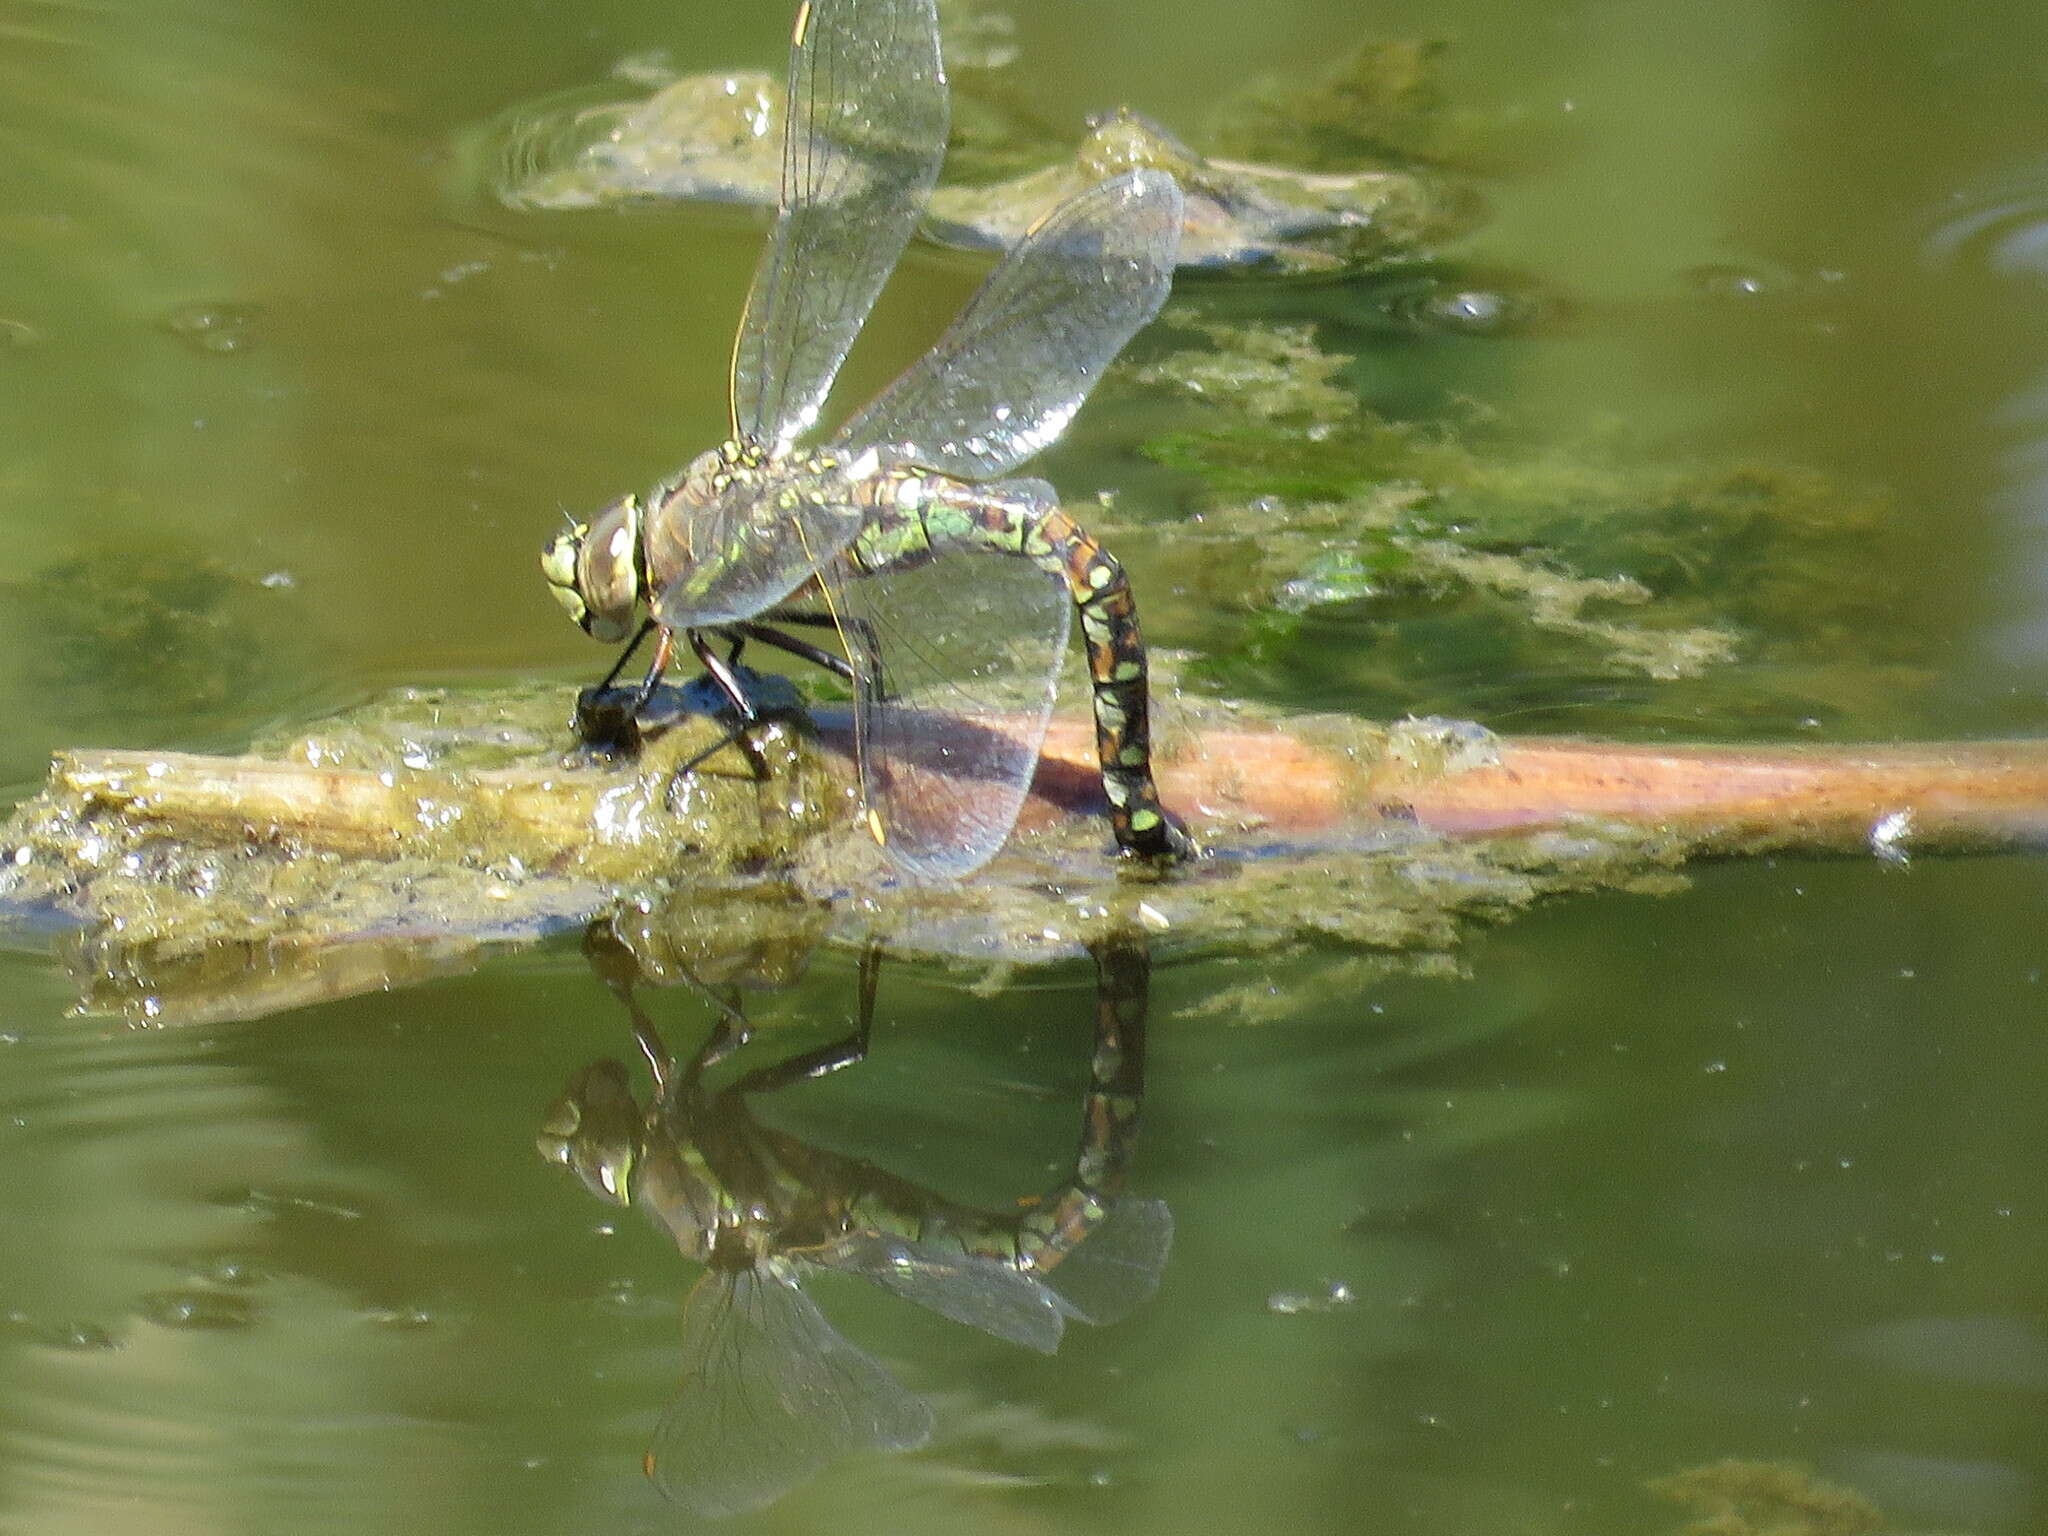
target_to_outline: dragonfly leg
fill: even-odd
[[[716,654],[708,637],[701,631],[691,630],[687,632],[688,642],[699,661],[732,710],[743,722],[752,723],[758,716],[758,711],[743,681],[730,663]]]
[[[635,987],[641,977],[639,960],[629,946],[619,939],[608,920],[598,919],[586,929],[583,948],[587,960],[611,992],[627,1010],[635,1042],[649,1068],[658,1095],[667,1092],[676,1064],[654,1023],[640,1003]]]
[[[744,1093],[772,1091],[800,1081],[815,1079],[863,1062],[869,1049],[881,953],[880,945],[870,942],[864,951],[859,972],[860,1005],[854,1033],[842,1039],[761,1068],[737,1080],[727,1092]]]
[[[777,608],[767,616],[774,624],[833,629],[851,653],[857,646],[860,653],[858,664],[869,696],[878,700],[890,697],[885,679],[880,641],[873,625],[865,617],[810,610]],[[854,681],[852,674],[841,672],[850,681]]]
[[[615,683],[627,664],[651,631],[657,627],[657,621],[649,618],[643,620],[632,639],[621,652],[608,672],[596,686],[596,690],[600,692],[610,689]]]
[[[636,989],[643,977],[640,959],[631,946],[621,939],[609,919],[597,919],[585,930],[583,950],[593,969],[628,1012],[635,1041],[647,1063],[658,1091],[667,1092],[676,1075],[676,1062],[641,1003]],[[722,997],[685,966],[676,965],[681,978],[711,1002],[719,1014],[712,1034],[681,1078],[685,1084],[693,1084],[702,1073],[748,1040],[750,1033],[736,990]]]
[[[705,1072],[716,1066],[748,1043],[752,1036],[742,1012],[737,988],[727,988],[722,997],[691,976],[691,981],[718,1006],[720,1014],[712,1030],[690,1064],[686,1080],[694,1085]]]
[[[786,634],[769,625],[753,622],[743,622],[730,627],[743,639],[753,639],[783,651],[835,675],[850,683],[858,683],[859,673],[853,664],[841,656]]]
[[[712,648],[712,641],[704,633],[693,629],[685,633],[696,657],[739,720],[723,737],[679,765],[671,774],[664,793],[665,804],[673,811],[677,785],[705,761],[728,746],[738,746],[747,759],[757,780],[766,781],[771,775],[770,765],[758,744],[754,742],[748,731],[762,717],[736,670]],[[670,632],[663,630],[665,641]]]
[[[743,1093],[771,1092],[798,1082],[820,1078],[861,1062],[867,1053],[868,1042],[865,1030],[854,1035],[796,1055],[746,1074],[732,1084],[730,1092]]]
[[[659,631],[654,654],[643,680],[636,691],[632,711],[636,715],[651,699],[672,657],[675,633],[667,627],[650,623],[650,627]]]

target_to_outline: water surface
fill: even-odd
[[[1726,1459],[1803,1463],[1909,1530],[2025,1533],[2048,1524],[2048,1301],[2042,1290],[2048,862],[2022,855],[1965,861],[1769,861],[1702,870],[1684,895],[1581,899],[1471,939],[1456,974],[1403,975],[1344,953],[1161,966],[1136,1190],[1173,1207],[1179,1241],[1158,1298],[1044,1360],[845,1283],[814,1287],[833,1322],[939,1407],[928,1451],[846,1460],[748,1523],[781,1528],[1663,1532],[1689,1517],[1645,1482]],[[532,557],[561,515],[646,484],[722,432],[726,346],[763,225],[734,209],[546,216],[495,206],[454,150],[464,127],[658,51],[679,71],[776,64],[786,23],[777,6],[378,4],[282,9],[209,0],[0,1],[0,120],[14,173],[0,218],[2,782],[25,789],[64,742],[229,748],[255,730],[414,680],[584,679],[599,660],[542,593]],[[1495,725],[1683,738],[2039,735],[2048,712],[2048,144],[2048,21],[2037,6],[1521,4],[1375,6],[1375,33],[1450,39],[1443,84],[1495,217],[1455,258],[1553,297],[1556,321],[1505,337],[1399,331],[1366,281],[1189,288],[1183,303],[1236,319],[1305,321],[1366,404],[1400,422],[1502,418],[1521,444],[1602,442],[1630,465],[1797,467],[1878,509],[1823,583],[1880,594],[1825,640],[1838,672],[1756,629],[1709,678],[1666,686],[1445,599],[1331,603],[1273,643],[1259,607],[1215,603],[1217,550],[1185,537],[1209,490],[1136,452],[1186,406],[1110,396],[1042,466],[1074,500],[1123,486],[1113,520],[1153,637],[1273,709],[1441,709]],[[531,1150],[541,1111],[584,1062],[631,1052],[622,1014],[567,939],[440,983],[236,1025],[150,1033],[66,1015],[75,987],[33,944],[0,952],[0,1524],[13,1531],[675,1529],[638,1462],[676,1373],[677,1304],[694,1275],[649,1226],[596,1204]],[[871,1060],[776,1099],[782,1122],[993,1202],[1035,1186],[1068,1149],[1087,1045],[1092,976],[1079,962],[976,995],[956,973],[888,968]],[[1128,102],[1187,132],[1248,71],[1313,71],[1360,35],[1356,7],[1318,0],[1243,7],[1019,1],[1016,66],[1050,121]],[[974,260],[918,251],[848,372],[853,392],[886,379],[972,288]],[[853,1009],[853,959],[821,955],[799,987],[749,1001],[779,1041],[829,1039]],[[709,1027],[705,1006],[681,990],[653,1004],[678,1043]]]

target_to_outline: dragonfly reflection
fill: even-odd
[[[803,449],[846,354],[918,221],[943,159],[950,112],[932,0],[813,0],[800,11],[792,44],[779,213],[739,326],[731,373],[731,435],[645,499],[628,495],[549,544],[541,565],[557,597],[589,634],[624,640],[643,603],[650,612],[605,683],[586,691],[578,722],[586,737],[628,740],[681,635],[744,728],[761,713],[738,657],[750,641],[777,647],[844,677],[853,692],[857,759],[869,826],[901,871],[923,878],[963,874],[986,861],[1007,836],[1035,768],[1072,614],[1078,614],[1089,663],[1102,782],[1119,846],[1146,856],[1180,856],[1192,845],[1160,802],[1151,772],[1146,655],[1123,568],[1065,513],[1045,480],[1003,478],[1058,438],[1113,358],[1166,299],[1183,219],[1183,196],[1170,173],[1140,168],[1106,179],[1053,209],[1006,255],[938,343],[819,449]],[[647,679],[622,699],[609,685],[650,630],[658,636]],[[839,636],[838,652],[789,633],[808,625]]]
[[[767,1504],[850,1451],[914,1449],[932,1433],[932,1409],[837,1331],[800,1286],[809,1269],[852,1273],[948,1318],[1043,1353],[1056,1349],[1067,1319],[1111,1323],[1153,1294],[1171,1243],[1172,1219],[1163,1203],[1120,1198],[1142,1091],[1147,962],[1143,949],[1114,943],[1099,950],[1095,1037],[1079,1143],[1068,1178],[1042,1196],[1000,1214],[961,1204],[871,1163],[816,1147],[754,1119],[749,1097],[854,1065],[867,1052],[878,960],[862,961],[859,1025],[853,1036],[752,1071],[711,1092],[703,1077],[745,1039],[730,1010],[686,1063],[671,1057],[633,991],[630,954],[612,940],[596,955],[626,1006],[654,1087],[643,1105],[622,1062],[602,1060],[582,1070],[550,1111],[538,1147],[609,1203],[635,1205],[705,1269],[683,1305],[683,1385],[657,1426],[646,1470],[667,1497],[701,1515],[726,1515]]]

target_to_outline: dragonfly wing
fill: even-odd
[[[1155,1293],[1172,1245],[1173,1225],[1170,1209],[1161,1201],[1122,1200],[1049,1272],[1048,1281],[1070,1313],[1091,1324],[1104,1325],[1120,1320]]]
[[[909,461],[967,479],[987,479],[1007,473],[1057,439],[1123,345],[1160,309],[1169,290],[1183,218],[1183,195],[1170,173],[1146,169],[1115,176],[1070,199],[1045,216],[999,263],[960,316],[929,352],[847,424],[839,439],[851,448],[894,447]]]
[[[1058,581],[1023,558],[957,546],[943,554],[844,583],[844,602],[857,628],[874,635],[881,662],[880,688],[860,690],[854,705],[862,790],[896,867],[915,878],[937,880],[963,877],[993,857],[1010,833],[1034,775],[1071,626],[1072,601]],[[1019,480],[1000,488],[1049,509],[1058,502],[1049,484]]]
[[[997,1259],[972,1255],[869,1230],[848,1235],[814,1257],[820,1265],[861,1276],[910,1301],[951,1320],[1042,1353],[1055,1352],[1063,1332],[1065,1310],[1059,1297],[1033,1275]]]
[[[674,562],[682,571],[657,593],[652,607],[655,617],[672,629],[702,628],[753,618],[789,595],[822,566],[829,565],[861,530],[866,513],[849,499],[845,485],[795,474],[763,485],[758,499],[744,505],[721,502],[676,511],[673,526],[650,529],[649,540],[669,539],[689,554]]]
[[[693,1289],[684,1310],[684,1378],[680,1394],[660,1420],[648,1458],[648,1474],[667,1497],[700,1517],[719,1518],[762,1507],[813,1476],[832,1460],[863,1449],[908,1450],[924,1444],[934,1427],[931,1407],[899,1384],[876,1360],[840,1335],[790,1277],[758,1269],[708,1272]]]
[[[734,433],[780,451],[813,423],[848,350],[912,232],[943,158],[948,129],[948,99],[939,53],[934,0],[811,0],[800,13],[792,48],[778,220],[756,275],[738,335],[732,369]]]

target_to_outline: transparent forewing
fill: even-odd
[[[930,1406],[901,1386],[876,1360],[840,1336],[793,1280],[771,1270],[707,1273],[694,1288],[684,1311],[684,1375],[681,1391],[657,1427],[647,1467],[663,1494],[700,1517],[719,1518],[766,1505],[842,1455],[865,1449],[904,1450],[924,1444],[934,1424]]]
[[[779,452],[813,424],[843,359],[912,232],[942,160],[948,129],[948,101],[939,53],[933,0],[812,0],[800,13],[792,48],[779,215],[749,298],[732,359],[734,432]]]
[[[871,635],[880,660],[879,686],[856,690],[855,722],[863,792],[896,868],[917,879],[939,880],[962,877],[992,858],[1009,834],[1035,772],[1070,628],[1072,604],[1062,584],[1023,557],[961,547],[842,585],[854,636]],[[1033,480],[987,487],[1020,509],[1049,510],[1058,504],[1050,486]]]
[[[764,475],[755,500],[743,507],[727,502],[675,510],[675,528],[651,528],[649,542],[672,536],[683,542],[689,557],[681,562],[682,574],[662,588],[652,605],[655,617],[672,629],[708,627],[756,617],[786,597],[848,545],[859,532],[867,515],[843,482],[798,474],[780,475],[772,466]]]
[[[847,424],[839,439],[851,449],[892,445],[910,462],[972,480],[1005,474],[1057,439],[1122,346],[1158,311],[1169,291],[1183,217],[1182,193],[1169,173],[1140,169],[1103,182],[1052,210],[994,269],[962,314],[927,354]]]
[[[979,1257],[870,1230],[851,1234],[812,1256],[819,1265],[860,1275],[912,1302],[949,1319],[1045,1354],[1056,1351],[1064,1327],[1063,1300],[1034,1276],[996,1258]]]
[[[1163,1202],[1122,1200],[1049,1273],[1048,1280],[1069,1313],[1097,1326],[1117,1321],[1155,1294],[1172,1245],[1173,1225],[1170,1210]]]

